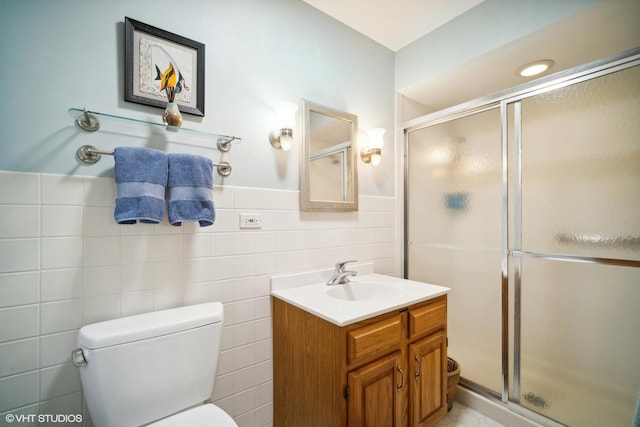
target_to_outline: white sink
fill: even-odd
[[[344,284],[339,284],[328,286],[327,295],[334,298],[350,301],[364,301],[389,298],[398,296],[399,294],[403,293],[403,289],[400,287],[385,283],[367,282],[351,282]]]
[[[352,282],[342,285],[326,285],[333,272],[332,269],[312,271],[271,277],[272,295],[295,306],[318,316],[338,326],[344,326],[384,313],[448,293],[450,289],[432,284],[372,273],[373,265],[366,265],[367,272],[355,265],[353,269],[359,270],[357,276],[350,278]]]

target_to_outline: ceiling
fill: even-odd
[[[603,0],[598,4],[519,39],[506,44],[446,71],[426,76],[422,80],[407,87],[395,88],[399,93],[425,107],[418,116],[504,90],[524,83],[537,77],[523,78],[516,75],[515,70],[525,63],[540,59],[553,59],[556,64],[547,74],[560,71],[610,56],[640,46],[640,0]],[[309,4],[392,50],[397,51],[486,0],[303,0]],[[460,82],[473,82],[473,84],[460,84]]]
[[[388,48],[394,51],[398,50],[484,1],[483,0],[341,0],[303,0],[307,3],[358,31]]]

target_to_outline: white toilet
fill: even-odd
[[[72,353],[73,364],[79,367],[84,394],[92,420],[96,427],[122,427],[148,425],[166,427],[202,426],[237,427],[233,419],[220,408],[212,404],[203,404],[212,394],[220,349],[223,315],[222,303],[214,302],[142,314],[88,325],[80,329],[78,339],[79,348]]]

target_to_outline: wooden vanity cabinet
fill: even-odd
[[[446,344],[446,295],[342,327],[333,324],[273,296],[274,427],[320,426],[343,427],[422,427],[431,426],[444,417],[447,411],[446,392],[447,373]]]

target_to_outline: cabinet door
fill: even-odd
[[[446,390],[447,373],[446,348],[446,338],[445,331],[441,330],[409,346],[409,359],[413,366],[413,371],[408,375],[412,378],[408,379],[410,386],[410,418],[412,427],[423,427],[433,425],[447,413]]]
[[[350,392],[348,403],[348,427],[401,427],[405,425],[406,403],[406,381],[406,371],[403,366],[404,352],[398,351],[366,365],[348,374],[348,384]]]

